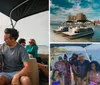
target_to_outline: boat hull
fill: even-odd
[[[86,33],[81,33],[74,35],[69,36],[70,39],[74,39],[84,37],[91,35],[95,34],[93,33],[95,32],[86,32],[88,33],[84,32]]]
[[[54,29],[53,31],[54,33],[58,33],[58,34],[63,32],[67,32],[68,31],[68,27],[65,27],[61,29],[57,28],[59,29]]]

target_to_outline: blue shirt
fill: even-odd
[[[88,71],[89,71],[90,65],[89,61],[88,60],[84,60],[84,62],[82,63],[78,60],[76,63],[77,71],[78,75],[76,76],[83,78],[86,76]]]

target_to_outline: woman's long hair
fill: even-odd
[[[35,45],[37,45],[35,39],[31,39],[29,40],[33,41]]]
[[[60,70],[56,69],[54,70],[53,71],[51,78],[53,81],[56,81],[55,76],[55,72]],[[58,75],[59,75],[59,74],[58,73]]]
[[[97,72],[100,72],[100,64],[96,61],[92,61],[90,64],[90,70],[92,70],[91,65],[94,64]]]

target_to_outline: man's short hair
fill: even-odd
[[[19,44],[24,43],[25,43],[26,40],[24,38],[20,38],[18,41],[18,43],[21,43]]]
[[[10,34],[10,39],[14,39],[17,40],[19,36],[19,33],[16,29],[12,28],[6,28],[4,32],[6,33],[4,34]]]
[[[82,56],[83,58],[84,56],[81,52],[79,55],[78,53],[78,57]]]

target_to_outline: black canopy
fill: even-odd
[[[9,16],[10,16],[11,9],[12,10],[15,8],[17,9],[13,10],[15,11],[12,11],[11,18],[16,21],[17,21],[22,18],[35,14],[45,11],[49,9],[49,0],[0,0],[0,12],[1,12],[6,15]],[[16,8],[18,6],[19,4],[23,4],[17,8]],[[24,2],[26,3],[23,3]]]

